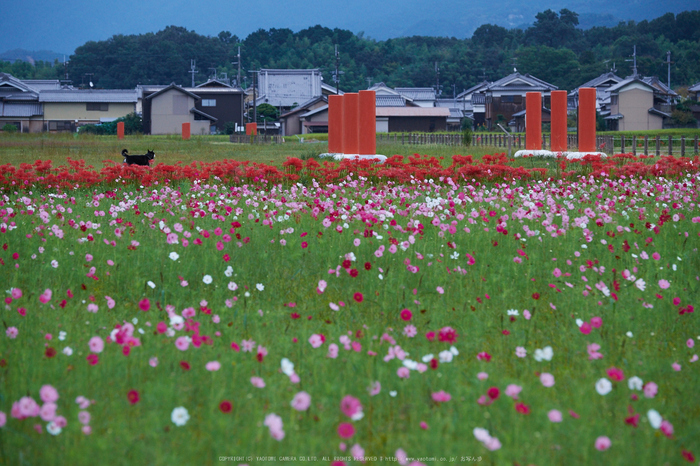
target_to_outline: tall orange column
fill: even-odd
[[[375,91],[361,90],[359,93],[359,121],[358,125],[359,135],[359,155],[376,155],[376,98]]]
[[[567,150],[567,91],[559,90],[551,91],[551,150],[561,152]]]
[[[359,154],[359,135],[358,126],[359,104],[359,95],[356,93],[346,93],[343,97],[344,100],[343,105],[343,154]]]
[[[125,129],[125,127],[124,122],[118,122],[117,125],[117,135],[119,140],[120,140],[124,139]]]
[[[329,153],[343,153],[343,96],[337,95],[330,95],[328,101],[329,120],[328,121],[328,149]]]
[[[185,123],[182,123],[182,139],[185,140],[189,140],[190,138],[190,130],[191,130],[189,121]]]
[[[579,95],[578,124],[578,150],[581,152],[595,152],[597,148],[596,145],[596,88],[579,88]]]
[[[542,119],[541,115],[542,111],[542,100],[540,92],[526,92],[526,150],[541,150],[542,146]]]

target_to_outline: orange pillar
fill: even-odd
[[[343,153],[348,154],[359,154],[359,134],[358,127],[359,105],[359,94],[355,93],[346,93],[343,97],[343,123],[344,127],[343,132]]]
[[[567,91],[559,90],[551,91],[551,151],[567,151]]]
[[[540,92],[526,92],[526,150],[541,150],[542,146],[542,133],[541,124],[542,100]]]
[[[364,155],[376,155],[376,98],[375,91],[361,90],[359,93],[359,120],[358,124],[359,136],[359,154]]]
[[[190,138],[190,124],[191,123],[187,122],[186,123],[182,123],[182,139],[185,140],[189,140]]]
[[[596,152],[596,88],[579,88],[579,95],[578,124],[578,150],[581,152]]]
[[[328,149],[329,153],[343,153],[343,96],[339,95],[329,95],[328,104],[329,115],[328,128]]]
[[[257,135],[257,123],[246,123],[246,135]]]
[[[118,122],[117,125],[117,135],[119,140],[120,140],[124,139],[125,130],[124,123],[125,122]]]

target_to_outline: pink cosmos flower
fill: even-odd
[[[521,346],[517,347],[515,353],[517,357],[522,358],[526,357],[527,353],[526,349],[523,347],[519,347]]]
[[[259,377],[255,377],[255,376],[250,379],[251,384],[257,388],[263,388],[265,387],[265,383],[263,379]]]
[[[519,394],[522,390],[522,387],[514,384],[510,384],[506,387],[505,391],[505,395],[506,395],[514,399],[517,399]]]
[[[553,422],[557,423],[562,422],[562,414],[560,411],[553,409],[548,412],[548,417],[551,422]]]
[[[421,429],[426,430],[430,427],[428,425],[425,421],[421,421],[419,425],[420,425]]]
[[[600,451],[604,451],[611,447],[611,440],[606,436],[599,436],[595,441],[595,448]]]
[[[140,301],[139,302],[139,307],[141,311],[146,312],[150,309],[150,300],[147,298],[145,298]]]
[[[16,300],[21,298],[23,294],[21,289],[17,288],[13,288],[11,291],[11,294],[12,298]]]
[[[40,390],[40,399],[46,403],[54,403],[59,399],[59,395],[57,390],[53,386],[49,385],[43,385]]]
[[[410,338],[414,338],[417,333],[417,330],[415,326],[411,325],[408,325],[404,327],[403,332],[404,335]]]
[[[104,342],[102,338],[98,336],[95,336],[90,339],[88,343],[90,350],[91,351],[95,353],[99,353],[103,351],[104,347]]]
[[[624,378],[624,374],[622,370],[618,368],[614,367],[610,367],[607,371],[608,376],[613,380],[618,381],[622,381]]]
[[[311,401],[311,397],[306,391],[301,391],[295,395],[291,402],[291,406],[298,411],[306,411],[310,406]]]
[[[583,323],[579,328],[580,332],[586,335],[590,334],[592,328],[590,323],[588,322],[583,322]]]
[[[56,403],[48,402],[44,403],[40,409],[39,416],[40,414],[41,419],[47,422],[55,420],[57,407]]]
[[[16,338],[18,334],[18,330],[16,327],[12,326],[6,329],[6,336],[10,338],[10,339],[14,339]]]
[[[255,341],[251,340],[242,340],[241,343],[241,347],[244,353],[245,352],[252,352],[255,347]]]
[[[348,395],[341,400],[341,411],[347,416],[351,418],[357,414],[362,411],[362,407],[361,403],[358,399]]]
[[[587,351],[589,355],[589,360],[594,360],[603,358],[603,355],[597,351],[600,349],[600,345],[596,344],[597,343],[587,344]]]
[[[432,399],[436,402],[447,402],[451,400],[451,395],[442,390],[441,391],[432,393]]]
[[[153,357],[149,359],[149,365],[152,367],[156,367],[158,364],[158,359],[157,357]]]
[[[186,351],[188,348],[190,343],[190,339],[187,337],[183,336],[176,338],[175,344],[176,348],[177,348],[182,351]]]
[[[404,378],[406,379],[410,377],[410,370],[406,367],[401,366],[397,371],[397,374],[399,378]]]
[[[477,374],[477,378],[482,381],[488,379],[488,373],[484,372],[480,372]]]
[[[49,302],[50,301],[52,296],[52,292],[50,289],[46,289],[40,296],[39,298],[40,302],[45,304]]]
[[[217,371],[221,368],[221,364],[217,361],[211,361],[207,363],[206,362],[205,369],[209,371]]]
[[[348,439],[353,437],[355,433],[355,429],[352,423],[341,423],[338,427],[337,431],[339,436],[344,439]]]
[[[663,434],[669,438],[671,438],[674,432],[673,426],[669,421],[665,420],[663,420],[660,426],[660,430]]]
[[[523,311],[523,315],[526,320],[530,320],[531,316],[531,314],[527,309]]]
[[[412,312],[408,309],[404,309],[400,312],[400,316],[402,320],[407,321],[411,320],[412,316]]]
[[[600,328],[602,325],[602,318],[600,317],[593,317],[590,322],[592,327],[596,328]]]
[[[454,329],[450,327],[444,327],[439,330],[438,336],[438,340],[442,342],[446,342],[453,343],[455,342],[458,335]]]
[[[380,393],[381,389],[381,385],[379,381],[375,381],[368,389],[370,396],[375,396]]]
[[[654,398],[656,395],[658,391],[658,387],[656,383],[652,382],[647,382],[643,387],[643,391],[646,398]]]
[[[25,396],[20,399],[18,403],[19,412],[20,416],[25,417],[34,417],[39,415],[40,409],[39,405],[30,397]]]
[[[313,348],[317,348],[321,346],[322,345],[324,340],[321,335],[317,334],[312,334],[308,341],[312,346]]]
[[[0,428],[4,427],[6,423],[7,419],[6,413],[0,411]]]
[[[675,371],[679,371],[681,370],[681,366],[676,362],[675,361],[672,365],[673,370]]]
[[[555,384],[555,380],[553,375],[549,373],[542,373],[540,376],[541,383],[546,387],[551,387]]]
[[[339,349],[338,345],[334,343],[333,343],[329,345],[327,357],[333,359],[337,358]]]
[[[358,444],[356,444],[351,447],[350,452],[353,457],[356,461],[360,461],[364,462],[365,452],[363,448]]]
[[[668,289],[670,286],[670,284],[668,280],[662,279],[660,280],[659,280],[658,284],[661,289]]]

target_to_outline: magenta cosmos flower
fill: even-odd
[[[352,396],[348,395],[341,400],[341,411],[348,417],[352,418],[362,412],[362,405],[360,401]]]

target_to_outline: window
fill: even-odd
[[[108,111],[109,109],[109,104],[107,103],[91,102],[90,103],[86,103],[86,110],[89,111]]]
[[[202,99],[202,107],[216,107],[216,99]]]
[[[48,122],[49,126],[49,131],[72,131],[73,129],[73,122],[69,121],[50,121]]]
[[[503,95],[505,96],[501,96],[501,102],[504,103],[513,103],[514,101],[514,96],[510,95]]]

